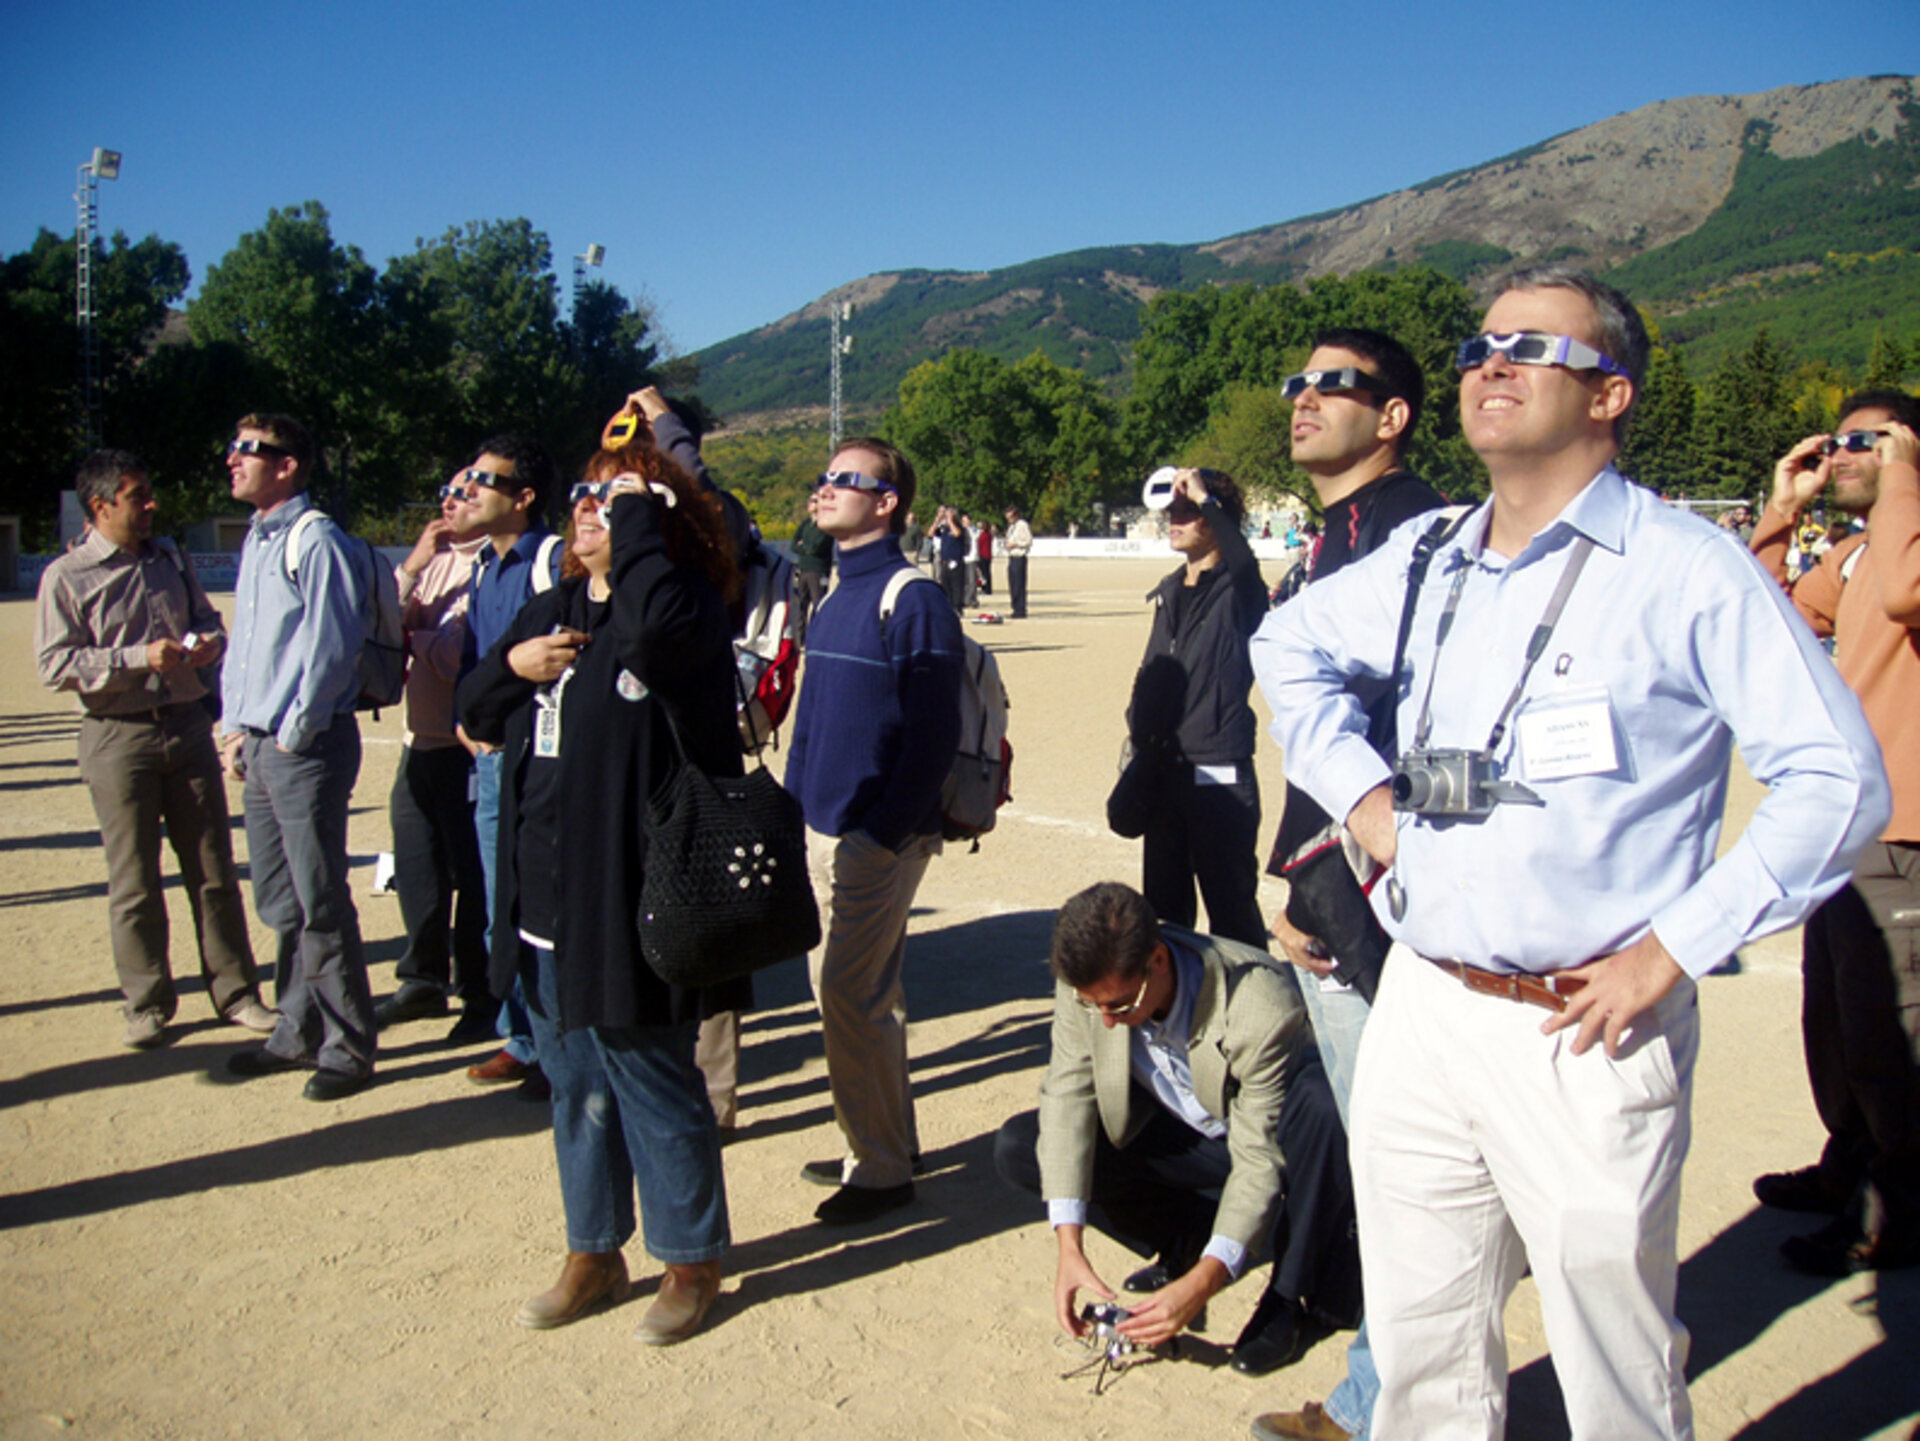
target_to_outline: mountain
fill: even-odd
[[[1858,363],[1880,325],[1920,325],[1920,113],[1915,77],[1873,76],[1737,96],[1705,96],[1658,102],[1385,196],[1197,246],[1143,245],[1086,249],[985,273],[915,270],[882,273],[841,286],[781,320],[699,351],[702,397],[737,428],[825,415],[831,309],[851,301],[857,347],[842,367],[848,410],[878,413],[912,366],[963,345],[1014,361],[1036,350],[1115,385],[1123,384],[1142,305],[1161,291],[1211,284],[1277,283],[1374,267],[1427,263],[1488,291],[1519,263],[1560,258],[1603,272],[1652,310],[1667,337],[1709,361],[1765,323],[1807,330],[1829,360]]]

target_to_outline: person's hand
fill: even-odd
[[[1769,504],[1787,518],[1795,518],[1828,483],[1832,457],[1818,453],[1830,436],[1826,434],[1816,434],[1802,439],[1776,464],[1773,480],[1773,491]]]
[[[400,565],[409,577],[417,577],[450,539],[455,529],[444,517],[436,515],[423,528],[413,548]]]
[[[1183,495],[1197,506],[1203,503],[1209,495],[1199,470],[1191,468],[1179,470],[1176,474],[1173,485],[1175,495]]]
[[[1920,468],[1920,437],[1909,427],[1896,421],[1890,423],[1877,442],[1875,448],[1876,457],[1883,467],[1898,462],[1914,468]]]
[[[1128,1319],[1119,1324],[1116,1330],[1139,1346],[1158,1346],[1180,1334],[1214,1294],[1224,1286],[1229,1278],[1225,1266],[1213,1257],[1204,1257],[1191,1270],[1154,1293],[1142,1304],[1131,1309]]]
[[[146,648],[147,669],[163,674],[178,668],[187,663],[188,651],[179,641],[171,638],[162,638],[149,643]]]
[[[516,645],[506,655],[507,664],[514,674],[537,685],[556,681],[575,660],[580,649],[590,638],[584,633],[562,627],[550,634],[531,638]]]
[[[1084,1254],[1081,1242],[1083,1228],[1077,1225],[1063,1225],[1055,1228],[1059,1251],[1055,1290],[1056,1318],[1064,1331],[1077,1338],[1085,1334],[1089,1326],[1078,1316],[1077,1293],[1083,1289],[1090,1290],[1106,1301],[1115,1300],[1115,1294],[1094,1271]]]
[[[1383,867],[1391,868],[1397,851],[1397,834],[1390,785],[1384,782],[1366,793],[1352,809],[1345,821],[1346,827],[1366,852]]]
[[[186,661],[189,666],[196,669],[212,664],[220,654],[219,635],[207,637],[195,637],[195,643],[186,651]]]
[[[474,740],[466,732],[463,725],[456,723],[455,736],[458,741],[475,759],[484,754],[491,754],[497,751],[499,747]]]
[[[1624,950],[1559,974],[1585,980],[1587,984],[1569,1000],[1565,1010],[1547,1019],[1541,1030],[1549,1035],[1576,1024],[1579,1028],[1571,1048],[1574,1055],[1582,1055],[1604,1034],[1606,1056],[1615,1058],[1623,1035],[1640,1015],[1654,1006],[1669,993],[1685,973],[1651,930]]]
[[[223,773],[231,780],[244,780],[244,771],[240,762],[240,754],[244,739],[244,733],[240,731],[223,733],[218,742],[219,759]]]
[[[1287,959],[1297,966],[1317,976],[1327,976],[1333,973],[1334,963],[1324,945],[1318,938],[1310,936],[1293,926],[1283,910],[1275,915],[1270,927],[1271,932]]]

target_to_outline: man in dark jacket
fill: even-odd
[[[815,1212],[827,1225],[861,1222],[911,1202],[919,1147],[908,1067],[903,971],[906,932],[912,900],[929,861],[942,848],[940,795],[958,747],[964,653],[958,618],[952,606],[902,557],[897,537],[915,495],[915,475],[906,457],[884,441],[852,438],[839,449],[817,488],[819,525],[836,540],[840,582],[817,616],[784,780],[804,808],[815,888],[822,905],[825,938],[810,958],[810,975],[822,1017],[830,1088],[847,1151],[844,1160],[808,1163],[805,1178],[838,1188]]]
[[[1267,597],[1256,560],[1242,531],[1245,507],[1235,480],[1217,470],[1178,471],[1169,517],[1171,546],[1186,560],[1151,593],[1152,626],[1127,717],[1131,743],[1160,765],[1159,798],[1144,835],[1142,890],[1160,919],[1193,929],[1196,917],[1195,882],[1204,898],[1213,934],[1264,948],[1267,933],[1257,906],[1259,794],[1253,767],[1256,721],[1248,700],[1253,680],[1246,644],[1266,611]]]
[[[809,493],[806,515],[800,523],[793,540],[794,576],[794,596],[797,644],[805,650],[809,618],[826,597],[833,561],[833,539],[820,528],[816,521],[817,493]]]

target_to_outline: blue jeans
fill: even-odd
[[[545,1073],[551,1083],[554,1137],[570,1251],[603,1253],[621,1248],[634,1233],[636,1184],[646,1251],[664,1264],[692,1264],[721,1257],[731,1243],[718,1129],[702,1077],[693,1063],[696,1025],[620,1028],[581,1028],[560,1032],[555,952],[522,944],[520,973],[527,983],[533,1026]]]
[[[488,954],[491,954],[492,928],[495,910],[497,849],[503,757],[500,752],[482,752],[475,758],[475,824],[481,856],[486,896]],[[537,1058],[537,1049],[521,979],[517,973],[496,1017],[496,1033],[505,1043],[505,1050],[523,1064],[533,1064]]]
[[[1347,1123],[1348,1109],[1358,1049],[1371,1006],[1356,990],[1322,990],[1317,978],[1300,971],[1300,987],[1343,1125]],[[1325,1402],[1326,1415],[1359,1441],[1369,1436],[1370,1419],[1381,1385],[1372,1359],[1367,1328],[1364,1319],[1348,1351],[1347,1374]]]

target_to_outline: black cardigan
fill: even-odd
[[[711,775],[741,774],[730,628],[721,594],[703,574],[669,560],[650,497],[622,495],[610,507],[612,597],[597,626],[591,624],[586,580],[568,580],[528,601],[500,641],[458,687],[458,709],[471,739],[504,748],[490,979],[493,992],[504,996],[519,966],[517,849],[520,793],[530,748],[536,686],[513,673],[505,660],[512,647],[561,625],[592,634],[569,684],[559,774],[561,872],[554,878],[561,1029],[674,1024],[751,1004],[750,981],[691,993],[666,985],[644,961],[635,923],[646,849],[645,801],[671,778],[676,757],[659,708],[668,707],[691,759]]]

